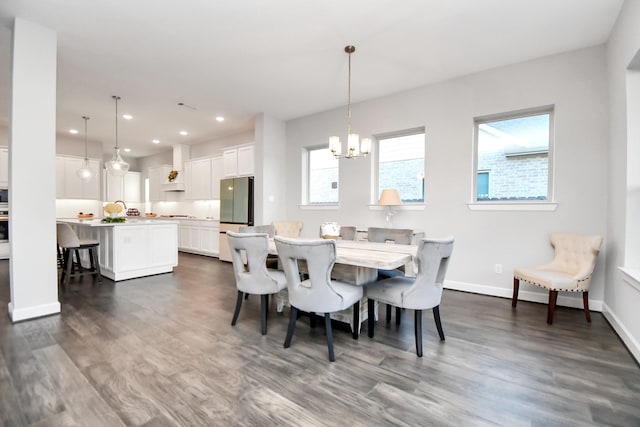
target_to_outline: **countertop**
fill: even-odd
[[[133,226],[146,225],[154,225],[172,223],[179,224],[179,220],[173,220],[170,218],[164,218],[161,220],[156,219],[140,218],[134,217],[136,218],[127,218],[125,222],[119,223],[102,223],[100,218],[87,219],[67,218],[58,218],[57,221],[72,224],[94,227]]]

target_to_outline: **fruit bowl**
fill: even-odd
[[[155,213],[145,213],[145,217],[157,217],[157,214]]]
[[[92,213],[86,213],[80,212],[77,214],[77,218],[82,219],[89,219],[94,217],[94,214]]]

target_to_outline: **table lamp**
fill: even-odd
[[[397,206],[402,205],[402,202],[398,192],[396,189],[384,189],[380,197],[379,205],[389,207],[386,216],[386,220],[388,227],[392,227],[392,217],[395,213],[392,206]]]

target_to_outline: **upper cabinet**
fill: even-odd
[[[8,182],[9,178],[8,169],[9,162],[8,155],[8,149],[4,148],[0,148],[0,188],[8,188]]]
[[[163,201],[167,200],[167,193],[162,189],[162,185],[167,179],[169,173],[172,169],[172,167],[167,165],[151,167],[150,166],[148,175],[149,179],[149,198],[150,202]]]
[[[56,194],[57,198],[68,199],[83,199],[100,200],[100,172],[101,168],[100,161],[89,158],[89,166],[92,170],[94,175],[89,182],[85,182],[77,175],[77,171],[84,166],[84,159],[70,157],[56,156]]]
[[[216,200],[220,200],[220,181],[223,177],[224,169],[223,161],[223,157],[218,156],[211,159],[212,174],[211,178],[212,192],[212,199]]]
[[[236,148],[228,149],[223,152],[223,163],[224,177],[229,177],[253,175],[254,173],[254,146],[252,145]]]
[[[206,158],[204,159],[192,160],[185,162],[185,199],[194,200],[209,200],[213,198],[212,191],[212,158]]]
[[[118,176],[110,175],[105,171],[106,192],[104,199],[107,201],[123,200],[125,202],[141,202],[141,196],[140,187],[141,185],[141,176],[140,172],[128,172],[123,176]]]

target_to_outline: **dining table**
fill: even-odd
[[[336,259],[331,277],[333,279],[360,286],[375,282],[378,277],[378,270],[393,270],[404,266],[404,275],[412,278],[415,274],[414,262],[418,249],[418,245],[399,245],[391,243],[377,243],[365,241],[336,240]],[[352,308],[331,314],[331,318],[349,324],[353,332],[358,333],[362,324],[368,319],[367,298],[363,297],[360,304],[359,325],[353,323],[353,312]],[[283,307],[288,305],[288,298],[285,294],[277,296],[278,312],[282,311]],[[269,239],[269,253],[277,256],[277,250],[274,239]],[[305,266],[300,264],[300,270],[304,273]],[[301,240],[318,240],[300,237]],[[377,302],[375,308],[377,319]]]

